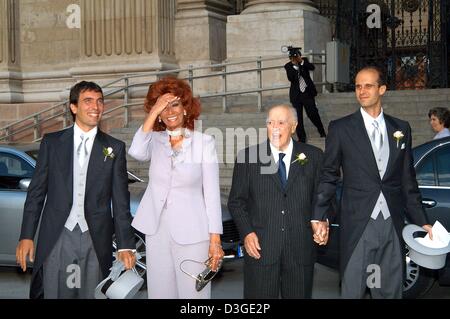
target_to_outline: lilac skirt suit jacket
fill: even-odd
[[[132,223],[133,227],[146,235],[151,236],[157,232],[161,214],[167,214],[171,236],[178,244],[192,244],[209,240],[209,233],[215,233],[222,234],[222,224],[219,179],[219,170],[214,140],[212,136],[193,131],[188,131],[188,136],[184,138],[181,152],[175,156],[170,144],[167,132],[153,132],[145,133],[141,126],[135,134],[128,154],[140,161],[150,161],[149,176],[149,182]]]

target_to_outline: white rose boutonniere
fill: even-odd
[[[106,162],[106,160],[108,157],[112,159],[116,156],[114,155],[113,151],[113,148],[111,147],[103,147],[103,153],[105,157],[104,158],[104,162]]]
[[[400,141],[404,136],[403,132],[401,131],[395,131],[393,135],[396,140],[397,144],[396,143],[398,149],[399,146],[399,143]]]
[[[302,166],[306,164],[308,161],[308,160],[305,154],[303,153],[301,153],[296,155],[296,159],[290,164],[292,164],[298,161]]]

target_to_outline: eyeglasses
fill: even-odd
[[[359,91],[363,89],[364,88],[365,90],[369,90],[373,89],[373,88],[378,86],[378,84],[368,84],[360,85],[362,84],[357,84],[356,86],[355,84],[355,89]]]
[[[280,127],[284,127],[288,125],[289,123],[289,121],[287,120],[267,120],[266,123],[267,126],[276,126],[276,125]]]

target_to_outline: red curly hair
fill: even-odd
[[[189,85],[186,81],[178,79],[174,77],[165,77],[150,85],[144,104],[144,110],[148,113],[155,104],[159,97],[167,93],[171,93],[176,96],[179,97],[184,109],[187,112],[183,126],[191,130],[194,130],[194,121],[197,120],[200,115],[201,109],[200,99],[193,96],[192,91]],[[162,122],[156,121],[153,128],[154,131],[162,131],[166,129],[166,125]]]

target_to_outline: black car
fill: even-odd
[[[437,220],[448,230],[450,230],[450,137],[440,139],[431,141],[418,146],[413,149],[414,166],[416,171],[416,177],[422,196],[422,203],[428,216],[430,224],[434,224]],[[408,254],[405,256],[406,268],[406,273],[404,285],[404,298],[416,298],[425,295],[437,279],[441,285],[450,285],[450,254],[447,255],[447,259],[445,267],[437,271],[426,269],[419,266],[409,259]],[[339,214],[337,214],[336,220],[331,224],[329,241],[326,246],[320,246],[318,253],[318,263],[338,270],[339,264]],[[340,193],[340,184],[337,191],[338,200]]]

